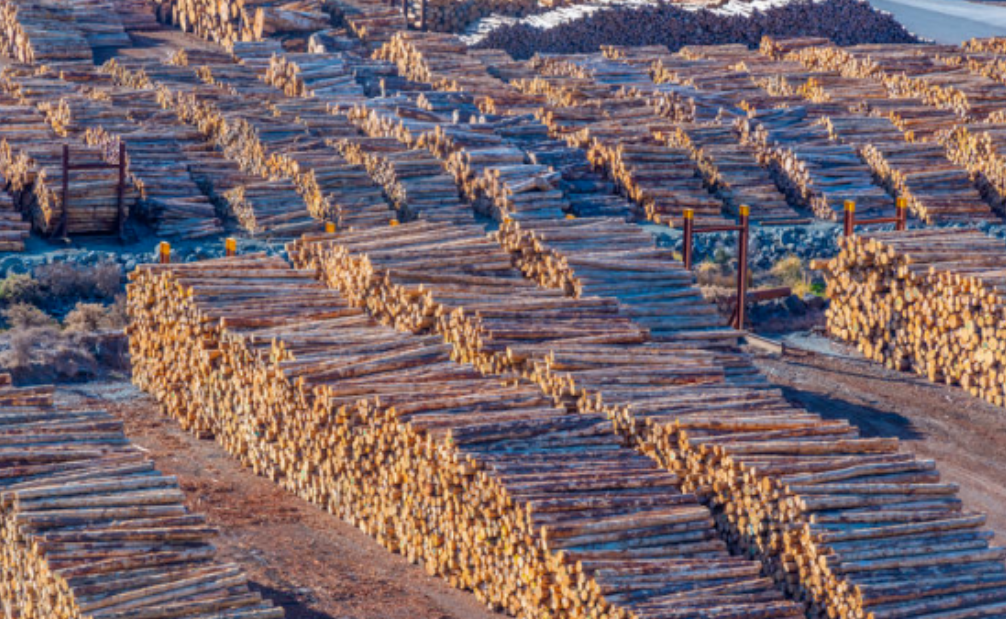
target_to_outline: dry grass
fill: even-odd
[[[784,286],[788,286],[794,294],[802,297],[811,292],[811,280],[806,271],[800,258],[791,255],[778,261],[771,269],[771,274],[779,280]]]
[[[56,299],[69,297],[95,299],[112,299],[121,291],[122,275],[118,264],[107,262],[90,267],[78,266],[67,263],[55,263],[41,266],[35,269],[34,276],[43,292],[48,296]]]

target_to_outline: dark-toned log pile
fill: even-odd
[[[840,255],[822,265],[829,280],[828,293],[833,302],[828,311],[828,330],[833,336],[855,344],[867,357],[894,369],[913,371],[931,380],[959,386],[998,406],[1006,405],[1006,387],[1001,379],[1006,354],[1000,326],[1004,319],[1001,287],[1006,263],[1000,242],[976,231],[932,230],[897,236],[879,233],[845,240]]]
[[[238,566],[217,562],[211,541],[216,532],[207,526],[203,517],[189,512],[176,479],[160,474],[146,455],[128,443],[120,421],[103,411],[67,409],[53,405],[53,389],[48,387],[11,388],[9,375],[0,376],[0,458],[0,592],[7,615],[28,619],[47,619],[143,617],[151,619],[225,617],[229,619],[282,619],[285,613],[248,588],[246,576]]]
[[[592,4],[560,8],[550,12],[521,19],[490,17],[472,26],[468,40],[474,47],[503,49],[516,58],[528,58],[537,53],[594,53],[605,45],[665,45],[675,50],[687,45],[711,45],[742,42],[750,47],[757,46],[764,35],[781,36],[811,36],[824,37],[842,45],[861,43],[911,43],[917,40],[889,14],[874,10],[867,3],[856,0],[841,0],[822,3],[799,0],[762,10],[753,10],[745,3],[735,2],[713,9],[692,10],[670,3],[649,5],[630,2],[598,5]]]
[[[781,598],[751,562],[729,556],[714,532],[708,510],[676,490],[677,478],[621,444],[601,415],[573,415],[555,407],[534,388],[498,382],[450,360],[449,349],[437,339],[396,333],[348,306],[339,296],[278,259],[251,256],[183,266],[143,267],[130,285],[131,345],[136,362],[135,380],[160,398],[166,410],[191,429],[210,433],[246,465],[353,523],[388,547],[459,587],[472,590],[483,602],[521,617],[604,615],[611,617],[795,618],[799,608]],[[286,303],[260,303],[280,292]],[[190,346],[192,336],[204,344]]]
[[[519,18],[537,12],[539,6],[547,3],[533,0],[427,0],[425,9],[426,13],[426,25],[429,30],[440,32],[461,32],[474,22],[491,15],[496,16],[505,16]]]
[[[29,235],[30,223],[25,221],[17,211],[12,198],[5,194],[0,194],[0,252],[24,251],[24,241]],[[0,175],[0,184],[6,185],[1,173]],[[0,144],[0,151],[4,146]]]
[[[266,37],[283,33],[301,33],[327,29],[331,27],[331,15],[322,10],[322,4],[316,0],[298,0],[288,3],[280,0],[257,0],[253,2],[211,2],[207,0],[157,0],[157,18],[163,23],[176,25],[185,32],[191,32],[208,40],[230,46],[237,42],[259,41]]]

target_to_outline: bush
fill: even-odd
[[[0,300],[9,303],[31,303],[38,300],[41,295],[40,285],[31,275],[12,273],[0,280]]]
[[[801,297],[811,292],[811,288],[809,280],[804,270],[802,261],[796,256],[790,255],[780,260],[772,267],[771,272],[783,285],[790,287],[793,293]]]
[[[124,296],[120,295],[114,305],[110,306],[94,303],[79,302],[65,317],[63,325],[66,331],[72,333],[90,333],[105,330],[122,329],[126,323]]]
[[[9,342],[9,348],[0,353],[0,365],[9,370],[18,370],[30,368],[33,364],[44,363],[47,352],[55,351],[59,346],[60,334],[54,326],[45,326],[20,329],[12,333]]]
[[[47,314],[36,307],[26,303],[16,303],[3,310],[2,314],[9,329],[22,330],[40,327],[56,327],[56,321]]]
[[[68,297],[103,299],[111,299],[121,291],[122,277],[119,265],[109,262],[102,263],[92,267],[77,266],[63,262],[39,266],[35,271],[35,276],[42,290],[48,295],[57,299]]]

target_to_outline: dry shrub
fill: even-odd
[[[53,326],[23,328],[12,332],[9,341],[9,348],[0,353],[0,365],[9,370],[29,369],[32,365],[45,363],[47,355],[57,349],[61,340],[59,331]]]
[[[41,287],[47,294],[57,298],[72,297],[111,299],[121,291],[122,278],[120,266],[110,261],[93,266],[78,266],[63,262],[39,266],[35,271],[35,276]]]
[[[25,303],[16,303],[3,310],[2,314],[9,328],[18,331],[40,327],[56,327],[56,321],[47,314],[35,306]]]
[[[0,280],[0,300],[10,303],[30,303],[35,301],[39,298],[41,293],[39,284],[31,275],[12,273]]]
[[[120,294],[114,305],[106,306],[101,304],[80,302],[65,317],[63,326],[68,333],[91,333],[99,331],[122,329],[126,323],[124,296]]]

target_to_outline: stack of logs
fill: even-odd
[[[1001,242],[976,231],[949,229],[861,235],[844,240],[839,256],[821,265],[828,278],[828,295],[832,302],[828,312],[828,330],[833,336],[856,345],[864,355],[893,369],[913,371],[934,381],[961,386],[972,394],[999,406],[1006,405],[1006,384],[1001,380],[1006,364],[1006,343],[1001,326],[1006,320],[1006,305],[1003,301],[1004,271],[1006,263]]]
[[[92,50],[87,40],[75,22],[73,12],[69,7],[55,3],[34,2],[20,2],[5,0],[0,3],[0,57],[12,58],[24,63],[93,64]]]
[[[193,431],[210,433],[247,466],[353,523],[388,547],[459,587],[470,589],[485,603],[520,617],[631,616],[701,616],[713,619],[797,619],[799,606],[783,600],[754,562],[730,556],[715,535],[710,511],[676,490],[677,478],[621,444],[603,415],[573,415],[555,406],[535,388],[489,378],[450,359],[450,350],[437,336],[414,336],[381,327],[302,271],[292,270],[279,258],[248,256],[189,265],[142,267],[129,287],[130,345],[135,361],[134,380],[159,398],[166,410]]]
[[[331,27],[331,16],[323,10],[322,3],[317,0],[297,0],[290,2],[279,0],[261,0],[251,3],[230,1],[216,2],[205,0],[158,0],[157,5],[157,17],[163,23],[176,25],[184,31],[193,33],[208,40],[230,46],[238,42],[260,41],[264,38],[280,33],[300,33],[324,30]]]
[[[53,388],[39,387],[20,389],[11,387],[9,374],[0,376],[0,436],[3,446],[0,452],[0,592],[6,616],[27,619],[115,618],[126,617],[197,619],[213,616],[234,619],[282,619],[285,613],[248,588],[246,576],[238,566],[217,562],[211,540],[215,533],[201,516],[189,513],[176,479],[159,474],[150,459],[127,441],[120,421],[105,412],[53,406]]]

